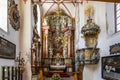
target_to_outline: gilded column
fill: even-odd
[[[43,80],[43,72],[41,68],[40,71],[40,80]]]
[[[71,49],[70,39],[71,35],[69,33],[68,35],[68,58],[72,57],[71,56],[71,52],[70,47]]]
[[[45,58],[48,58],[48,29],[47,32],[45,36],[46,40],[46,46],[45,44],[46,48],[45,53]]]
[[[42,57],[47,58],[48,58],[48,34],[49,26],[44,26],[43,29],[44,34],[42,35],[44,35],[43,38],[43,54],[44,56]]]

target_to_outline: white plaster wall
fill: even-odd
[[[19,52],[19,30],[17,31],[14,30],[11,25],[8,19],[8,32],[7,33],[0,29],[0,36],[9,41],[15,44],[16,46],[16,56]],[[14,59],[10,59],[0,58],[0,80],[2,80],[2,66],[14,66],[15,64],[14,63]],[[18,4],[20,4],[16,1],[18,0],[14,1]],[[18,7],[18,9],[19,9],[19,8]]]
[[[106,19],[105,20],[107,21],[104,21],[108,24],[103,23],[105,24],[102,26],[106,26],[101,28],[103,29],[101,30],[103,30],[98,41],[99,41],[98,48],[99,46],[101,50],[100,51],[101,57],[104,56],[109,56],[110,54],[109,50],[109,46],[114,45],[116,43],[120,43],[120,32],[116,33],[114,33],[114,26],[115,28],[114,23],[114,9],[113,11],[114,7],[114,4],[112,3],[107,3],[106,5],[107,17],[105,17]],[[98,80],[96,79],[102,80],[101,75],[101,59],[96,70],[94,74],[94,80]],[[108,28],[108,29],[107,31],[106,25]]]
[[[9,27],[8,31],[10,32],[6,33],[4,31],[0,30],[0,36],[9,41],[15,44],[16,46],[16,53],[15,54],[17,55],[19,51],[19,31],[15,31],[11,26],[9,23],[8,29]],[[14,61],[14,59],[10,59],[0,58],[0,79],[2,79],[2,66],[15,66]]]

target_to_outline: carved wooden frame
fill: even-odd
[[[116,43],[118,44],[115,44],[111,46],[110,47],[110,53],[111,55],[114,54],[120,53],[120,43]]]
[[[16,5],[14,0],[12,2],[11,0],[8,6],[8,12],[10,23],[15,30],[18,30],[20,27],[20,19],[19,12],[17,7],[17,3]]]

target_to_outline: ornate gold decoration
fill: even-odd
[[[55,65],[56,66],[59,68],[58,65],[60,66],[64,65],[68,68],[66,65],[70,65],[70,71],[73,71],[72,66],[73,66],[75,65],[71,62],[74,61],[74,27],[73,27],[75,23],[74,24],[74,19],[68,15],[59,7],[54,11],[49,13],[47,13],[42,19],[42,31],[43,35],[42,33],[43,50],[43,58],[44,62],[43,64],[45,68],[43,69],[47,68],[47,66]],[[47,38],[44,38],[44,36],[47,32],[48,36]],[[63,67],[62,69],[58,69],[60,70],[64,70]],[[58,70],[57,67],[56,69]],[[48,27],[50,28],[47,28]]]
[[[77,50],[78,56],[79,54],[78,58],[78,62],[81,64],[94,64],[98,63],[100,58],[99,53],[99,48],[96,48],[97,46],[98,41],[97,43],[98,35],[100,32],[100,27],[93,22],[92,23],[92,19],[90,17],[87,21],[87,25],[86,23],[82,28],[82,31],[81,32],[83,35],[83,37],[85,41],[85,46],[88,47],[83,49]]]
[[[68,31],[70,27],[71,28],[73,25],[73,21],[72,23],[73,19],[74,18],[69,17],[62,9],[58,7],[55,11],[50,13],[46,14],[47,15],[42,18],[43,24],[43,26],[48,26],[49,25],[50,26],[49,33],[49,38],[50,36],[49,41],[50,44],[48,45],[51,46],[53,48],[54,52],[55,53],[59,53],[60,51],[60,53],[64,50],[62,48],[69,46],[68,45],[68,39],[69,35],[70,35]]]
[[[94,49],[97,45],[97,41],[98,35],[100,32],[100,27],[93,22],[92,23],[92,19],[88,19],[87,21],[87,25],[86,23],[82,28],[82,31],[81,31],[85,40],[85,43],[86,47],[94,47]]]
[[[8,11],[10,23],[15,30],[18,30],[20,27],[20,19],[19,12],[17,8],[17,3],[16,5],[14,0],[11,0],[10,5],[9,3]]]
[[[91,5],[87,5],[85,9],[85,16],[88,17],[92,17],[94,13],[94,7]]]
[[[77,50],[77,56],[78,54],[77,60],[79,63],[79,65],[90,64],[94,64],[98,63],[99,59],[100,59],[99,52],[99,48],[84,48]]]
[[[61,78],[59,74],[55,73],[54,75],[53,73],[52,80],[61,80]]]

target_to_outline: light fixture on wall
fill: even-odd
[[[21,58],[21,53],[20,51],[18,57],[16,57],[15,62],[17,67],[19,67],[22,73],[24,70],[24,66],[25,62],[24,58]]]
[[[24,58],[21,57],[21,52],[19,52],[19,53],[15,60],[15,73],[18,73],[17,76],[19,80],[22,80],[24,69],[25,71],[24,64],[25,66],[25,62]]]

